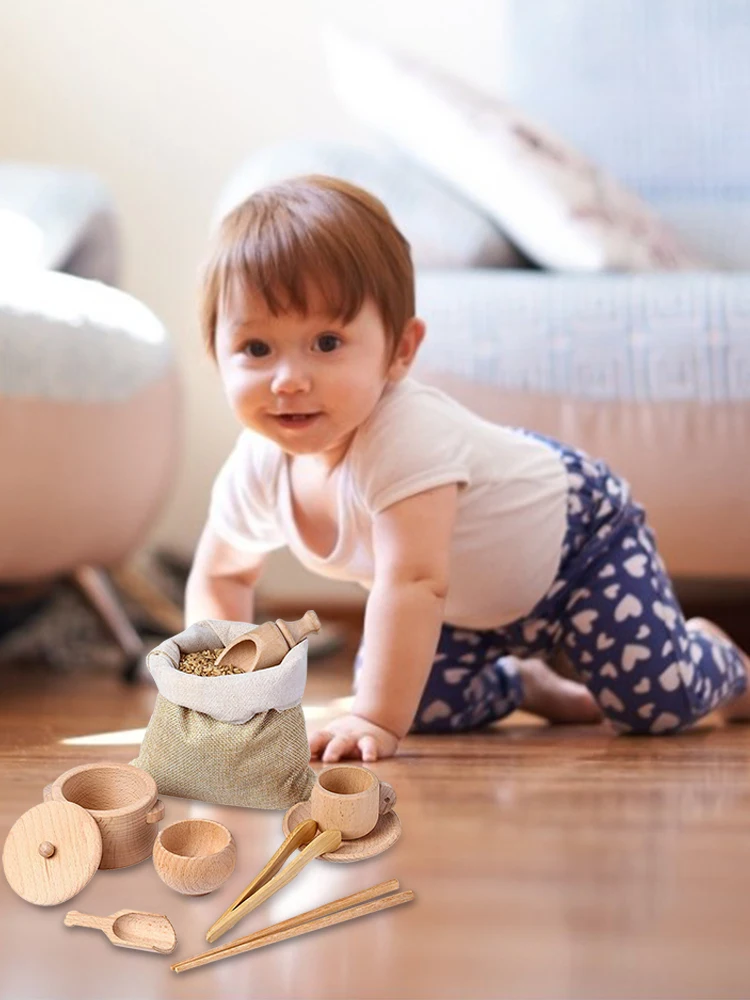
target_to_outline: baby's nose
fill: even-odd
[[[273,392],[279,394],[287,394],[310,390],[310,378],[306,371],[300,366],[287,363],[279,366],[274,373],[271,387]]]

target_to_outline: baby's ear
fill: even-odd
[[[417,317],[413,317],[406,324],[399,340],[389,368],[389,377],[393,380],[398,380],[406,376],[426,333],[426,327],[424,321]]]

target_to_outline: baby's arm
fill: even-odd
[[[457,484],[451,484],[423,492],[393,505],[373,519],[373,546],[375,554],[375,580],[367,602],[364,630],[364,659],[351,715],[343,716],[310,738],[312,756],[319,754],[325,763],[360,754],[365,761],[391,756],[413,721],[437,649],[448,586],[451,542],[457,504]]]
[[[204,618],[253,623],[254,597],[253,589],[260,576],[265,554],[239,551],[225,541],[207,523],[198,544],[186,586],[185,605],[185,624],[189,625]]]

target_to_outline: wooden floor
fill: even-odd
[[[168,964],[205,950],[204,931],[264,864],[282,840],[280,813],[214,807],[168,798],[165,823],[189,816],[214,816],[232,829],[238,844],[238,868],[225,887],[204,898],[181,897],[162,885],[149,862],[117,872],[100,872],[74,900],[53,908],[34,907],[14,895],[3,880],[0,892],[0,998],[309,997],[313,998],[648,997],[749,997],[750,988],[750,728],[704,728],[682,738],[616,739],[603,728],[551,729],[519,716],[510,724],[476,736],[408,739],[398,757],[373,768],[396,788],[404,835],[398,844],[378,858],[348,866],[316,861],[289,886],[236,926],[228,940],[391,877],[418,894],[411,905],[177,976]],[[39,670],[4,668],[0,683],[0,832],[3,838],[18,815],[42,800],[42,788],[65,769],[90,760],[131,760],[135,746],[69,744],[67,739],[145,726],[155,692],[148,682],[129,690],[91,664],[66,677]],[[171,958],[114,948],[99,931],[63,928],[63,915],[71,907],[102,916],[126,907],[168,914],[178,933],[178,947]],[[305,704],[316,726],[323,706],[348,692],[348,654],[311,665]]]

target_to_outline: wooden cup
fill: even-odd
[[[397,798],[391,785],[379,780],[375,774],[364,767],[352,765],[335,765],[321,772],[312,790],[310,799],[311,815],[322,831],[339,829],[343,840],[354,840],[368,835],[376,826],[381,815],[391,810]]]

